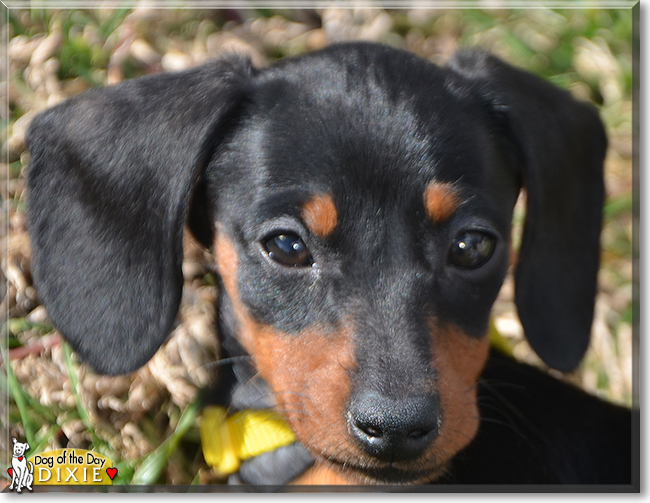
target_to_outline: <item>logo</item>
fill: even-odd
[[[26,459],[25,452],[30,449],[29,443],[19,443],[14,437],[13,442],[13,448],[11,466],[8,470],[8,472],[11,478],[10,490],[16,490],[19,494],[25,488],[32,492],[33,476],[33,466],[32,462]]]
[[[32,483],[36,485],[112,485],[114,479],[118,473],[111,460],[96,452],[83,449],[60,449],[44,452],[26,459],[25,451],[29,449],[29,444],[17,442],[14,438],[14,452],[12,460],[12,467],[7,470],[12,478],[11,491],[15,486],[18,493],[23,487],[32,490]]]

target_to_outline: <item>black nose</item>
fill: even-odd
[[[375,392],[370,392],[354,396],[350,404],[348,421],[351,433],[361,448],[371,455],[383,461],[404,461],[417,458],[433,441],[438,435],[440,416],[440,404],[438,395],[422,395],[398,398],[391,398]]]

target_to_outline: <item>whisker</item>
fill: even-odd
[[[486,422],[506,427],[515,432],[519,434],[524,438],[526,438],[516,426],[510,423],[494,418],[481,416],[480,419],[482,422]]]
[[[219,367],[227,365],[230,365],[239,361],[247,360],[251,360],[253,356],[247,355],[229,357],[213,361],[202,365],[202,367],[207,369]]]
[[[305,398],[310,399],[309,395],[302,393],[290,390],[284,390],[282,391],[273,391],[270,393],[277,396],[281,395],[288,394],[301,397],[301,398]]]
[[[291,414],[299,414],[303,416],[305,416],[301,419],[304,419],[306,417],[311,417],[311,414],[302,409],[284,409],[278,412],[282,413],[280,414],[287,416]]]

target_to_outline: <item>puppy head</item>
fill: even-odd
[[[473,388],[487,354],[486,330],[490,309],[506,272],[511,214],[519,189],[514,169],[500,143],[490,140],[489,125],[479,121],[480,115],[445,87],[446,73],[413,58],[406,64],[378,53],[351,50],[346,56],[376,58],[350,68],[337,51],[287,64],[262,78],[245,113],[256,120],[234,132],[207,170],[208,193],[217,195],[211,209],[216,224],[215,259],[224,286],[223,319],[232,320],[229,332],[235,333],[274,392],[277,402],[298,434],[315,453],[368,477],[383,480],[415,481],[430,473],[474,436],[478,423]],[[396,79],[392,75],[419,73],[418,79]]]
[[[528,192],[528,216],[517,274],[517,304],[530,341],[546,362],[563,370],[575,366],[585,350],[591,324],[597,267],[605,139],[596,112],[536,78],[479,53],[464,54],[442,69],[400,51],[369,44],[335,46],[258,72],[244,62],[221,62],[188,72],[142,79],[75,98],[38,118],[30,131],[29,212],[37,287],[52,319],[85,359],[101,371],[116,373],[132,370],[151,357],[168,333],[180,299],[181,232],[187,214],[197,237],[213,248],[222,286],[221,319],[252,359],[302,443],[317,457],[345,469],[352,479],[361,482],[417,482],[436,478],[448,459],[470,442],[479,425],[474,389],[487,355],[487,319],[507,269],[512,209],[522,185]]]

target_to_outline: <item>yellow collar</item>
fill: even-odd
[[[209,406],[203,410],[200,426],[200,435],[204,457],[207,463],[220,475],[227,475],[237,472],[242,461],[293,443],[296,439],[295,435],[284,418],[274,410],[242,410],[228,417],[225,407]]]

